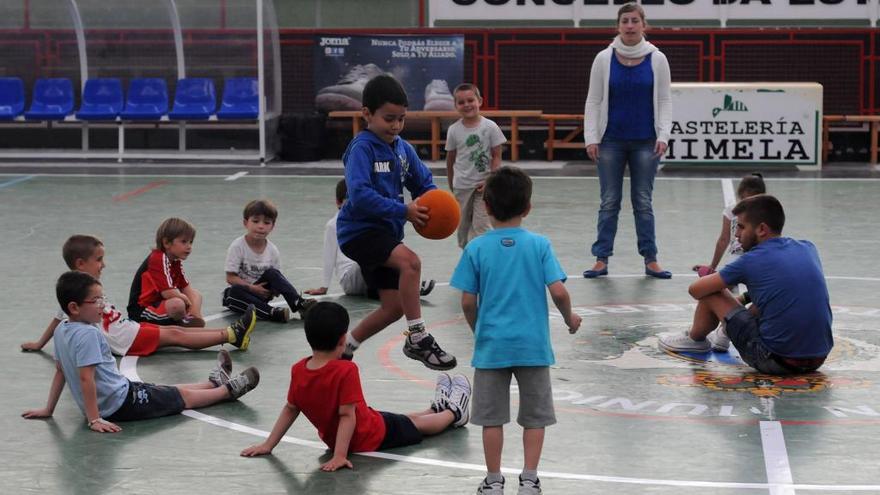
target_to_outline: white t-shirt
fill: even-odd
[[[736,216],[731,212],[735,205],[732,204],[725,207],[722,213],[724,217],[730,221],[730,240],[728,250],[728,254],[735,256],[740,256],[743,252],[742,245],[736,237]]]
[[[337,212],[326,224],[323,248],[323,281],[323,287],[329,287],[334,274],[338,275],[340,284],[347,295],[365,295],[367,290],[365,282],[361,274],[359,265],[341,252],[336,235]]]
[[[226,273],[234,273],[247,283],[252,284],[258,280],[265,270],[271,268],[280,269],[280,254],[277,248],[272,242],[267,240],[267,244],[262,253],[255,253],[248,245],[243,235],[233,241],[228,248],[225,266]]]
[[[492,148],[503,144],[507,141],[498,125],[489,119],[480,116],[480,122],[475,128],[466,127],[460,119],[450,126],[447,132],[446,151],[456,150],[456,159],[453,167],[454,171],[453,188],[458,189],[476,188],[477,184],[485,179],[490,170],[492,154]]]

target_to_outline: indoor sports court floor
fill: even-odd
[[[707,175],[698,172],[661,174],[654,187],[660,261],[676,275],[667,281],[644,278],[626,196],[610,278],[586,281],[579,274],[593,262],[584,252],[594,236],[599,187],[596,177],[536,178],[532,212],[524,226],[548,236],[570,278],[566,285],[584,322],[579,333],[571,337],[557,315],[551,312],[551,330],[557,362],[552,373],[558,424],[548,429],[540,470],[545,493],[779,494],[880,492],[880,332],[880,269],[877,264],[879,179],[829,179],[823,174],[767,174],[768,191],[780,198],[787,210],[786,235],[813,240],[820,250],[834,307],[835,350],[820,373],[782,379],[751,372],[732,354],[672,356],[656,350],[656,335],[688,326],[693,305],[686,292],[693,263],[708,263],[719,228],[726,178],[735,180],[740,172]],[[105,293],[124,308],[132,275],[149,250],[157,224],[167,216],[184,216],[198,228],[194,250],[185,267],[190,280],[204,293],[210,325],[224,325],[232,319],[221,313],[219,293],[224,286],[223,263],[228,243],[241,233],[240,209],[250,198],[269,197],[279,205],[280,217],[272,238],[283,254],[283,270],[300,289],[319,286],[323,224],[334,213],[333,188],[338,177],[294,175],[287,169],[242,169],[250,174],[136,175],[138,168],[85,168],[95,175],[42,175],[6,168],[0,178],[0,265],[5,295],[0,310],[3,332],[0,416],[0,491],[6,493],[369,493],[374,494],[473,493],[484,473],[480,428],[469,426],[427,439],[419,446],[350,457],[355,469],[323,474],[318,466],[329,457],[310,424],[302,417],[270,457],[244,459],[237,454],[269,432],[286,397],[290,364],[309,353],[300,322],[259,324],[248,352],[232,352],[236,369],[258,365],[263,381],[240,401],[158,420],[122,424],[121,434],[97,434],[86,430],[82,416],[66,390],[52,420],[23,420],[20,412],[44,405],[53,368],[51,342],[42,353],[21,353],[19,343],[37,338],[55,312],[53,282],[64,269],[59,246],[72,233],[90,233],[102,237],[106,246]],[[432,398],[435,373],[402,355],[401,322],[366,342],[356,355],[369,405],[397,412],[424,409]],[[437,289],[422,301],[425,318],[441,344],[459,358],[458,372],[471,374],[472,336],[460,312],[459,293],[446,285],[460,254],[452,239],[427,242],[408,228],[406,242],[422,256],[424,276],[439,280]],[[160,383],[203,381],[215,358],[216,350],[161,352],[145,359],[123,359],[120,366],[129,376]],[[513,423],[507,429],[503,464],[511,494],[522,462],[521,429]],[[359,320],[375,306],[370,300],[332,295]]]

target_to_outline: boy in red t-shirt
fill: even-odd
[[[247,457],[270,454],[299,415],[301,411],[317,429],[321,439],[334,453],[332,459],[320,467],[325,471],[334,471],[342,467],[352,468],[348,453],[382,450],[420,443],[423,436],[441,433],[451,425],[458,427],[467,423],[469,417],[470,383],[464,375],[457,375],[451,378],[444,372],[438,377],[434,400],[430,409],[405,415],[378,411],[367,406],[362,391],[357,365],[350,361],[339,359],[345,347],[349,318],[347,311],[337,303],[319,302],[313,306],[307,314],[304,324],[306,336],[313,352],[311,357],[305,358],[293,365],[287,401],[268,438],[262,443],[244,449],[240,454]]]
[[[144,261],[136,272],[132,283],[127,311],[130,319],[139,322],[147,322],[159,325],[180,325],[194,327],[205,327],[205,322],[201,313],[202,295],[190,285],[183,272],[182,263],[190,254],[195,235],[195,229],[188,221],[178,218],[168,218],[160,224],[156,236],[156,247]]]

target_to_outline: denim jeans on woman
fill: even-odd
[[[596,258],[605,259],[613,255],[613,246],[617,230],[618,218],[621,205],[624,171],[629,166],[631,199],[635,221],[639,254],[644,257],[646,263],[656,261],[657,249],[655,241],[655,225],[652,204],[653,185],[660,159],[654,154],[655,140],[614,140],[604,139],[599,146],[598,172],[600,184],[601,203],[598,215],[597,239],[592,246],[592,253]]]

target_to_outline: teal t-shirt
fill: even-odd
[[[478,296],[478,309],[473,357],[471,363],[474,368],[491,369],[521,366],[548,366],[555,363],[549,335],[549,320],[546,287],[558,281],[565,281],[566,277],[547,238],[518,227],[492,230],[476,238],[467,244],[450,282],[452,287]]]

